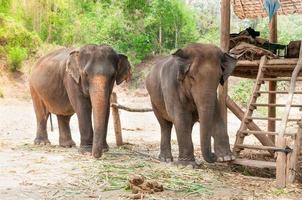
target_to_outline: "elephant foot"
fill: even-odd
[[[59,141],[59,145],[62,147],[66,148],[70,148],[76,146],[75,142],[71,139],[69,140],[63,141]]]
[[[34,141],[34,144],[37,145],[50,145],[51,144],[47,137],[36,137]]]
[[[169,154],[160,153],[158,157],[161,162],[167,162],[168,163],[173,162],[173,157],[170,152]]]
[[[91,155],[92,151],[92,145],[80,145],[78,152],[81,154],[87,154]]]
[[[217,156],[217,162],[229,162],[235,160],[235,156],[231,154],[229,155],[221,156]]]
[[[193,169],[200,169],[201,167],[201,165],[196,163],[195,159],[191,160],[188,160],[179,158],[179,160],[173,163],[177,166],[181,166],[188,167],[188,166],[192,168]]]
[[[106,141],[103,146],[102,150],[103,154],[104,152],[108,152],[109,150],[109,146]]]
[[[216,147],[215,149],[215,153],[217,157],[217,162],[228,162],[236,159],[235,158],[235,157],[229,149],[229,147],[223,148]]]

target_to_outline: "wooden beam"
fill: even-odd
[[[277,14],[275,14],[272,19],[269,25],[270,34],[269,41],[272,43],[277,43]],[[275,104],[276,102],[276,93],[270,93],[268,96],[268,103],[271,104]],[[276,116],[276,108],[274,107],[269,107],[268,110],[268,117],[273,118],[277,117]],[[267,130],[273,132],[276,130],[276,125],[275,121],[268,121],[268,123]],[[275,81],[270,81],[268,84],[269,90],[274,91],[277,89],[277,82]],[[273,142],[274,144],[275,142],[275,136],[269,136]]]
[[[221,0],[221,23],[220,28],[221,26],[220,42],[220,46],[223,51],[227,52],[229,51],[230,31],[230,0]],[[219,85],[218,92],[219,106],[222,113],[222,117],[227,128],[227,114],[226,99],[228,91],[228,82],[226,81],[223,87]]]

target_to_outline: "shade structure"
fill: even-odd
[[[268,16],[263,6],[263,4],[264,0],[231,0],[233,7],[234,13],[241,19],[252,19],[260,17],[266,17]],[[281,6],[278,11],[278,15],[302,14],[302,0],[279,0],[281,4]]]

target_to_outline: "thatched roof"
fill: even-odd
[[[259,17],[266,17],[267,15],[266,11],[264,10],[263,3],[264,0],[232,0],[232,3],[235,14],[241,19],[242,19],[246,18],[251,19]],[[280,0],[281,6],[278,11],[278,15],[300,14],[302,14],[302,0]]]

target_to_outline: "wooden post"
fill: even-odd
[[[279,188],[284,188],[286,185],[286,172],[287,166],[286,168],[287,162],[287,156],[285,152],[278,151],[276,154],[277,154],[276,167],[276,186]],[[285,149],[286,145],[286,138],[282,136],[277,136],[276,146],[281,149]]]
[[[229,51],[230,31],[230,0],[221,0],[221,25],[220,46],[223,51],[227,52]],[[223,86],[219,85],[218,92],[219,106],[222,113],[222,117],[225,123],[225,124],[227,128],[227,114],[226,99],[228,91],[228,82],[226,81]]]
[[[118,108],[111,106],[113,119],[114,128],[116,139],[116,145],[119,146],[123,145],[122,132],[120,119],[119,112]],[[117,104],[117,96],[115,92],[113,92],[111,96],[111,103],[113,103]]]
[[[269,41],[273,43],[277,43],[277,14],[275,14],[272,19],[269,25],[270,34],[269,38]],[[270,93],[268,96],[268,103],[271,104],[275,104],[276,102],[276,93]],[[275,121],[268,121],[268,128],[267,126],[268,131],[275,132],[276,128],[276,125]],[[276,108],[274,107],[269,107],[268,110],[268,117],[276,118]],[[271,81],[267,84],[269,84],[269,90],[271,91],[275,91],[277,88],[277,84],[275,81]],[[275,136],[271,135],[272,136],[269,136],[275,144]]]
[[[298,158],[300,154],[301,147],[302,131],[302,126],[301,122],[298,122],[299,127],[298,130],[296,137],[293,139],[295,140],[294,143],[293,151],[291,153],[287,154],[287,183],[293,183],[295,179],[298,162]]]

